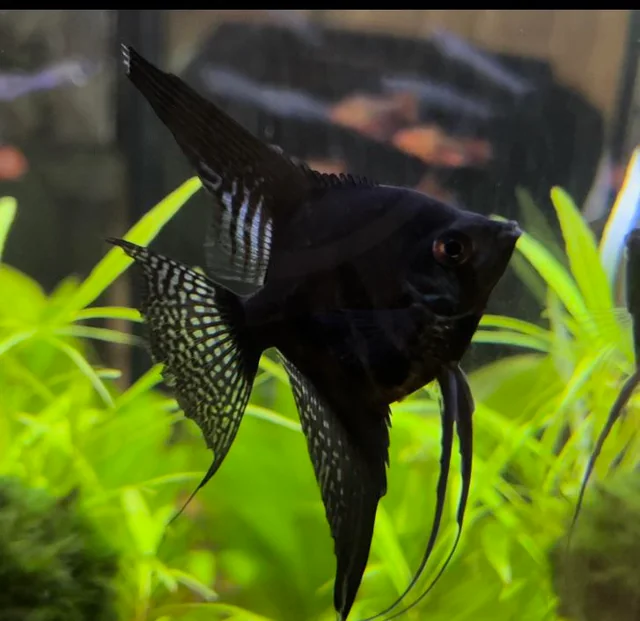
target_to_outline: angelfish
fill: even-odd
[[[444,397],[441,471],[433,529],[424,559],[407,592],[417,580],[435,543],[443,508],[455,425],[461,443],[463,484],[458,520],[461,528],[471,474],[472,396],[458,363],[470,343],[491,292],[505,270],[521,231],[514,222],[498,221],[452,207],[411,189],[381,185],[351,176],[320,173],[258,139],[174,75],[159,70],[129,47],[123,47],[127,75],[174,137],[213,200],[212,219],[205,240],[206,277],[179,262],[123,240],[114,240],[142,269],[145,290],[141,310],[147,324],[153,359],[164,364],[164,374],[185,414],[197,424],[215,457],[198,490],[215,474],[227,454],[239,428],[263,350],[277,348],[288,374],[334,542],[337,564],[333,603],[341,621],[347,619],[367,564],[377,506],[387,487],[390,405],[437,379]]]

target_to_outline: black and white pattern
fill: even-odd
[[[334,593],[334,605],[342,620],[346,619],[354,601],[367,563],[378,502],[385,492],[386,484],[384,478],[377,477],[350,438],[334,412],[329,408],[311,384],[292,363],[281,355],[281,359],[288,374],[314,470],[321,492],[326,514],[334,541],[337,566]],[[381,454],[379,467],[383,470],[386,456]]]
[[[250,295],[265,285],[269,263],[275,221],[279,223],[304,204],[313,190],[346,185],[373,185],[367,180],[345,175],[327,175],[314,171],[300,161],[259,140],[214,104],[204,98],[175,75],[162,71],[147,61],[130,46],[123,46],[122,51],[127,76],[149,103],[159,118],[169,130],[200,178],[206,190],[215,198],[216,206],[206,240],[207,267],[211,275],[218,283],[241,296]]]
[[[132,48],[125,45],[123,55],[128,77],[149,102],[160,119],[170,130],[202,181],[205,188],[216,200],[218,209],[214,210],[213,223],[207,237],[208,265],[211,273],[233,291],[241,295],[256,290],[264,285],[270,254],[275,201],[296,192],[296,182],[303,187],[305,178],[292,163],[278,156],[266,145],[259,141],[216,106],[202,97],[176,76],[162,71],[147,61]]]
[[[273,220],[265,204],[265,198],[261,187],[265,181],[247,175],[243,178],[235,178],[228,184],[204,163],[200,162],[198,172],[205,186],[217,199],[220,209],[215,212],[204,245],[208,268],[223,285],[240,295],[250,294],[265,282],[271,251],[273,232]]]
[[[184,265],[146,249],[122,240],[108,240],[124,249],[142,268],[145,286],[141,310],[149,330],[151,351],[154,360],[164,364],[163,376],[175,392],[179,404],[187,417],[193,420],[201,430],[208,447],[215,453],[213,462],[199,489],[213,476],[223,461],[236,435],[250,395],[258,361],[257,355],[249,361],[240,347],[223,296],[227,293],[217,289],[214,283]]]

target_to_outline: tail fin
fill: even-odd
[[[249,399],[261,352],[252,343],[243,327],[243,311],[241,303],[234,294],[180,263],[123,240],[109,238],[109,242],[120,247],[142,268],[144,283],[141,311],[148,326],[151,351],[154,361],[164,364],[163,374],[167,383],[175,392],[177,400],[185,415],[198,425],[208,446],[214,453],[213,462],[201,482],[174,519],[180,514],[195,495],[218,470],[233,443]]]

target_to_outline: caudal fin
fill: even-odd
[[[126,241],[109,238],[109,242],[122,248],[142,269],[144,283],[141,310],[148,328],[151,352],[155,362],[164,364],[163,374],[167,384],[173,388],[178,402],[185,415],[198,425],[208,446],[214,453],[213,462],[187,504],[218,470],[233,443],[249,399],[261,352],[251,342],[242,326],[242,306],[236,296],[183,264]]]

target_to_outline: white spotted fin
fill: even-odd
[[[359,588],[368,560],[378,502],[386,492],[386,480],[385,467],[387,462],[389,410],[387,405],[382,412],[365,412],[364,420],[369,422],[368,434],[376,439],[376,443],[386,448],[381,452],[371,452],[345,428],[337,412],[332,409],[311,383],[292,362],[280,354],[284,366],[288,374],[316,478],[319,485],[327,519],[331,530],[337,562],[334,590],[334,605],[339,621],[346,621]]]
[[[255,350],[243,336],[242,326],[237,318],[241,316],[240,303],[236,297],[204,276],[178,262],[126,241],[109,238],[109,242],[122,248],[142,269],[144,284],[141,311],[148,328],[151,353],[155,362],[164,364],[163,374],[167,383],[174,390],[177,400],[185,415],[197,424],[214,456],[211,466],[189,500],[203,487],[219,468],[233,443],[249,399],[261,352]]]

